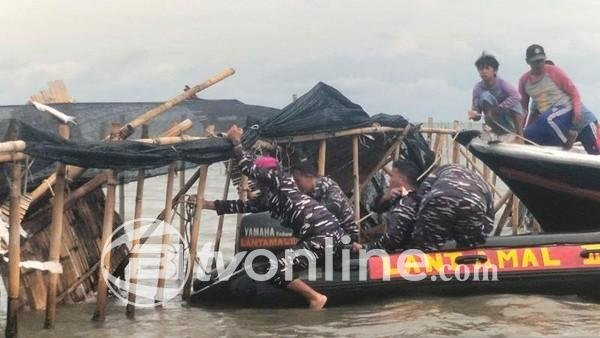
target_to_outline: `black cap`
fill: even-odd
[[[527,48],[526,53],[526,59],[527,63],[530,63],[541,60],[545,60],[546,58],[545,52],[543,47],[537,44],[532,44]]]

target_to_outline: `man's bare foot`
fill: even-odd
[[[310,309],[313,310],[322,310],[325,305],[327,301],[327,297],[324,295],[320,295],[316,297],[316,299],[310,301],[309,306]]]
[[[578,136],[578,134],[576,131],[570,130],[568,130],[566,135],[567,139],[566,143],[563,146],[564,149],[571,149],[576,140]]]

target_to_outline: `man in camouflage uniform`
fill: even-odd
[[[430,251],[440,249],[449,240],[455,240],[458,247],[472,247],[485,242],[486,235],[492,230],[494,217],[493,206],[493,196],[485,181],[475,172],[458,165],[445,165],[437,168],[417,187],[418,170],[411,162],[402,160],[394,162],[390,184],[391,190],[379,200],[374,209],[382,210],[391,207],[391,224],[389,224],[388,232],[372,243],[354,246],[354,250],[364,249],[384,249],[390,251],[414,248]]]
[[[270,214],[281,220],[287,226],[292,228],[299,241],[295,246],[291,248],[292,254],[281,253],[277,255],[277,271],[271,282],[276,286],[287,288],[302,295],[307,301],[311,309],[321,309],[327,301],[327,297],[317,292],[301,280],[297,278],[291,281],[285,280],[285,273],[288,268],[292,268],[296,272],[309,267],[309,261],[321,261],[325,256],[327,244],[332,247],[328,248],[334,253],[342,247],[341,238],[344,234],[337,219],[323,206],[310,197],[299,190],[292,177],[283,173],[279,164],[276,160],[270,164],[266,161],[255,163],[252,154],[241,149],[240,141],[242,130],[235,125],[229,130],[227,135],[234,145],[234,156],[237,161],[242,173],[250,178],[255,179],[261,187],[267,190],[271,203]],[[218,212],[221,207],[216,200],[213,205]]]
[[[332,179],[328,177],[319,175],[313,166],[307,163],[300,163],[293,166],[291,172],[296,183],[302,192],[308,195],[327,208],[338,220],[342,229],[350,237],[352,242],[358,241],[358,227],[354,220],[354,210],[351,203],[338,184]]]

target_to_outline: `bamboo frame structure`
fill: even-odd
[[[194,86],[188,90],[138,116],[120,129],[117,137],[122,140],[127,139],[134,131],[138,127],[146,123],[178,104],[190,98],[199,92],[221,81],[235,73],[234,68],[227,68],[203,82]],[[31,193],[31,204],[33,204],[43,197],[48,192],[50,187],[53,186],[56,178],[54,174],[46,179],[46,184],[42,184]],[[68,165],[67,170],[73,179],[78,177],[87,169]],[[175,135],[179,135],[178,131]]]
[[[325,175],[326,165],[326,157],[327,141],[328,140],[324,139],[320,141],[318,163],[318,173],[321,177]]]
[[[225,215],[223,214],[219,216],[219,217],[215,239],[214,247],[213,252],[214,250],[215,256],[219,252],[220,248],[221,241]],[[227,163],[227,170],[225,182],[222,197],[223,200],[227,200],[231,179],[231,174],[233,166],[233,160],[229,160]]]
[[[60,263],[61,243],[63,228],[64,205],[65,191],[65,174],[66,166],[62,163],[57,163],[56,168],[56,180],[54,189],[55,193],[52,203],[52,222],[50,232],[50,244],[48,261]],[[48,279],[48,286],[46,307],[45,328],[54,328],[56,315],[57,289],[59,274],[55,272],[49,272]],[[69,138],[70,130],[68,124],[59,124],[59,135],[65,139]]]

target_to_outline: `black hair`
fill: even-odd
[[[419,174],[419,171],[416,165],[411,161],[403,159],[399,159],[401,160],[394,161],[392,165],[393,169],[395,169],[401,173],[411,185],[416,186]]]
[[[497,71],[499,67],[499,63],[495,57],[493,55],[484,53],[476,60],[475,65],[478,69],[484,68],[485,66],[489,66],[493,68],[493,69]]]
[[[319,177],[319,175],[315,167],[307,161],[303,161],[295,164],[291,167],[291,173],[297,173],[303,176],[318,177]]]

